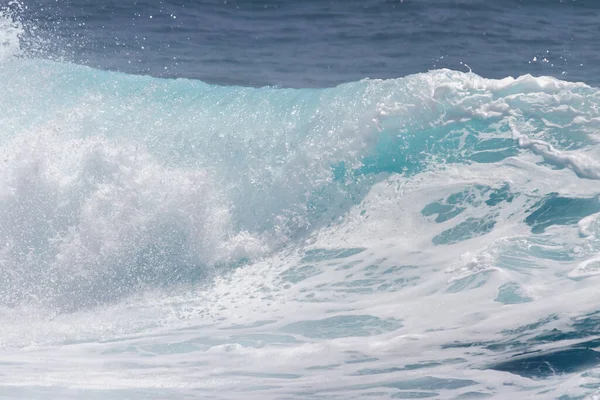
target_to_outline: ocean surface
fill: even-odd
[[[160,1],[23,0],[0,3],[0,400],[9,399],[508,399],[600,400],[600,2],[567,0],[472,0],[256,1],[252,0]]]

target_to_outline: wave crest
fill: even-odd
[[[474,164],[493,166],[517,157],[525,162],[552,161],[551,168],[569,167],[582,177],[598,177],[597,168],[586,161],[597,157],[597,126],[600,92],[583,84],[528,76],[491,81],[470,73],[442,70],[391,80],[364,80],[329,89],[293,89],[222,87],[189,80],[168,80],[95,70],[75,65],[31,59],[14,59],[0,71],[0,101],[3,105],[0,151],[5,161],[0,171],[4,190],[0,206],[2,250],[1,272],[7,284],[0,289],[4,303],[13,304],[29,298],[89,298],[99,302],[131,292],[133,287],[195,281],[216,265],[243,262],[286,245],[297,245],[323,227],[338,224],[369,192],[374,185],[392,175],[417,176],[428,171],[442,171],[451,165],[463,170]],[[73,296],[75,291],[99,293],[95,296]]]

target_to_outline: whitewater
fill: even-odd
[[[439,399],[514,398],[600,399],[600,316],[597,303],[600,271],[600,90],[585,84],[529,75],[493,80],[471,72],[443,69],[387,80],[367,79],[324,89],[255,88],[213,85],[190,79],[166,79],[99,70],[75,64],[27,56],[20,45],[23,26],[4,14],[0,20],[0,363],[0,399],[164,399],[169,398],[272,399],[434,398]]]

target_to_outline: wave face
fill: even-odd
[[[18,25],[11,26],[0,53],[0,321],[0,347],[7,366],[0,367],[0,383],[7,398],[133,398],[191,396],[226,398],[443,398],[592,396],[599,384],[597,286],[600,273],[600,163],[600,90],[583,84],[530,76],[490,81],[472,73],[438,70],[391,80],[363,80],[328,89],[228,88],[185,79],[170,80],[101,71],[71,64],[16,57],[10,42],[18,37]]]

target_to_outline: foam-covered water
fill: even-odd
[[[140,399],[145,398],[300,398],[596,398],[600,387],[597,288],[600,271],[599,141],[600,90],[585,84],[527,75],[497,80],[445,69],[386,80],[362,80],[327,89],[250,88],[212,85],[189,79],[169,80],[107,71],[20,55],[21,25],[6,16],[1,18],[0,105],[0,398]]]

